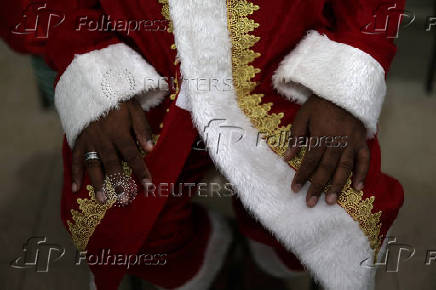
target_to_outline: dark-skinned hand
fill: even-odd
[[[150,152],[153,148],[152,136],[150,127],[145,117],[144,112],[136,100],[133,99],[119,104],[118,108],[112,110],[103,117],[89,124],[81,133],[74,146],[72,156],[72,191],[77,192],[82,185],[85,168],[90,178],[91,185],[95,188],[96,197],[99,202],[104,203],[106,198],[102,190],[105,176],[118,173],[122,174],[121,158],[126,161],[142,184],[145,187],[151,183],[151,176],[140,153],[136,144],[136,139],[145,152]],[[100,160],[90,160],[85,162],[84,157],[84,153],[94,151],[98,153]]]
[[[362,122],[345,110],[322,98],[312,95],[302,106],[296,116],[292,127],[289,147],[285,154],[285,160],[289,161],[297,155],[301,148],[294,140],[314,138],[318,140],[325,140],[329,136],[339,138],[343,141],[341,146],[328,146],[328,142],[319,142],[318,146],[306,150],[303,160],[294,177],[291,187],[294,192],[298,193],[306,182],[310,180],[311,184],[307,192],[306,201],[308,207],[315,207],[325,187],[330,184],[325,196],[327,203],[331,205],[335,203],[349,176],[353,172],[352,186],[357,190],[361,190],[364,186],[364,182],[369,168],[370,152],[366,142],[366,130]]]

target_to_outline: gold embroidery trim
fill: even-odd
[[[109,182],[108,191],[108,198],[106,203],[101,204],[96,200],[94,188],[90,185],[86,185],[86,189],[88,190],[89,198],[78,198],[77,202],[79,206],[79,211],[77,210],[71,209],[72,221],[68,220],[67,223],[74,243],[79,251],[84,251],[86,248],[90,238],[94,232],[96,227],[98,226],[105,215],[107,210],[112,207],[116,200],[116,194],[114,189]],[[130,176],[132,173],[132,169],[128,166],[126,162],[122,162],[123,171],[126,176]]]
[[[159,3],[162,4],[162,8],[161,13],[168,22],[169,24],[168,30],[167,28],[168,33],[172,33],[173,31],[173,24],[170,15],[169,8],[169,4],[168,0],[158,0]],[[177,95],[178,94],[180,89],[178,80],[177,75],[176,75],[174,79],[174,84],[176,88],[176,90],[174,93],[170,94],[170,100],[175,100]],[[176,66],[180,63],[178,56],[176,56],[176,60],[172,63]],[[174,43],[169,47],[173,50],[176,50],[177,48],[175,43]]]
[[[170,15],[169,8],[169,4],[168,0],[158,0],[158,3],[162,5],[162,8],[161,13],[166,20],[168,21],[168,25],[167,32],[169,33],[173,33],[173,24]],[[170,94],[170,101],[174,101],[180,90],[179,79],[178,81],[177,74],[174,78],[174,83],[176,90],[174,93]],[[173,63],[176,66],[181,62],[176,54],[176,57]],[[177,49],[176,45],[174,42],[170,47],[170,49],[175,50]],[[159,137],[159,134],[155,140],[155,144],[156,143]],[[161,123],[160,126],[161,130],[163,127],[163,123]],[[170,110],[168,109],[165,111],[167,112]]]
[[[283,156],[288,146],[288,142],[280,142],[283,136],[288,136],[291,128],[291,124],[281,127],[280,123],[285,113],[277,113],[269,114],[273,103],[262,103],[263,94],[256,94],[252,93],[257,84],[252,80],[261,70],[249,64],[262,54],[252,50],[252,47],[258,42],[260,38],[249,33],[253,31],[260,25],[253,20],[247,17],[259,9],[259,6],[244,0],[227,0],[228,26],[231,35],[232,43],[232,68],[233,80],[239,106],[243,112],[250,120],[253,126],[258,130],[262,137],[273,151],[280,156]],[[381,211],[372,214],[374,196],[367,198],[363,200],[363,191],[356,191],[351,186],[351,179],[349,178],[338,199],[338,203],[354,220],[358,222],[362,230],[369,240],[371,248],[375,251],[375,257],[376,257],[381,245],[382,236],[380,236],[380,231],[381,225],[380,221]],[[293,160],[288,163],[297,170],[300,166],[304,153],[302,149],[300,154]]]
[[[171,20],[170,17],[169,5],[168,0],[158,0],[158,3],[162,4],[162,9],[161,13],[168,22],[168,26],[167,31],[170,33],[174,32],[173,31],[173,25]]]

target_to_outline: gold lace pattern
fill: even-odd
[[[261,7],[245,0],[227,0],[228,24],[232,41],[232,58],[233,80],[239,106],[245,115],[250,119],[253,126],[257,129],[273,151],[280,156],[283,156],[289,144],[286,142],[277,147],[278,140],[283,136],[288,136],[291,128],[290,124],[286,126],[281,126],[280,123],[284,115],[283,113],[277,113],[269,114],[273,103],[262,103],[263,94],[256,94],[252,93],[257,84],[252,80],[261,70],[249,64],[262,54],[253,51],[252,47],[259,41],[260,37],[250,34],[260,25],[253,20],[247,17],[251,15]],[[369,240],[371,248],[375,251],[375,257],[381,245],[380,229],[381,225],[380,221],[381,211],[376,213],[372,213],[374,196],[363,200],[363,191],[356,191],[351,186],[351,179],[349,178],[346,185],[340,195],[337,202],[354,220],[358,222],[362,230]],[[299,169],[304,153],[303,149],[298,156],[288,163],[295,169]]]
[[[107,210],[113,206],[116,200],[116,194],[114,189],[109,182],[108,185],[108,197],[106,203],[102,204],[96,200],[94,188],[90,185],[86,186],[89,196],[89,198],[78,198],[77,202],[79,206],[79,211],[77,210],[71,209],[72,221],[68,220],[67,222],[73,241],[79,251],[84,251],[86,248],[90,238],[105,215]],[[132,170],[127,164],[126,162],[122,162],[123,171],[126,176],[131,176]]]

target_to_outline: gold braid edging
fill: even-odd
[[[173,25],[171,20],[170,19],[169,5],[168,0],[158,0],[158,3],[162,4],[162,9],[161,13],[168,22],[168,26],[167,31],[170,33],[174,32],[173,31]]]
[[[232,45],[232,68],[233,80],[239,106],[242,111],[250,120],[252,124],[262,135],[262,137],[273,151],[280,156],[283,156],[289,145],[287,141],[277,147],[277,142],[283,136],[288,136],[292,125],[281,126],[280,123],[285,113],[269,114],[273,103],[262,103],[263,94],[256,94],[252,93],[257,84],[252,80],[261,70],[249,64],[262,54],[252,50],[252,48],[261,38],[250,34],[260,25],[253,20],[247,17],[251,15],[261,7],[245,0],[227,0],[228,26],[231,35]],[[349,178],[339,197],[337,202],[354,220],[358,222],[362,230],[369,240],[371,248],[374,250],[376,257],[381,245],[382,236],[380,236],[380,231],[381,225],[380,221],[381,211],[372,214],[374,195],[363,200],[363,191],[354,190],[351,186],[351,179]],[[300,154],[288,163],[295,169],[299,168],[305,152],[301,150]]]
[[[71,213],[73,222],[69,220],[67,222],[73,241],[79,251],[84,251],[86,248],[90,238],[94,232],[96,227],[98,226],[105,215],[107,210],[113,206],[116,200],[116,194],[114,189],[109,182],[108,185],[108,197],[106,203],[102,204],[96,200],[94,188],[90,185],[85,186],[88,191],[89,198],[78,198],[77,202],[79,206],[79,211],[77,210],[71,209]],[[131,176],[132,170],[127,164],[126,162],[122,162],[123,171],[126,176]]]

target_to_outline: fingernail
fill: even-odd
[[[293,184],[295,185],[291,185],[293,186],[291,187],[295,194],[296,193],[297,193],[301,190],[302,186],[301,184]]]
[[[362,190],[364,186],[363,182],[359,182],[356,186],[356,190]]]
[[[335,203],[336,201],[336,199],[337,195],[333,193],[329,194],[328,194],[326,198],[327,203],[331,205]]]
[[[311,208],[315,206],[316,205],[318,201],[318,197],[317,196],[313,196],[309,199],[308,203],[308,207],[312,207]]]
[[[97,199],[100,203],[105,203],[106,201],[106,197],[102,191],[97,191],[96,195]]]
[[[72,184],[72,192],[74,193],[78,191],[78,186],[74,181]]]
[[[151,151],[153,149],[154,145],[153,141],[152,140],[148,140],[146,143],[147,150]]]

